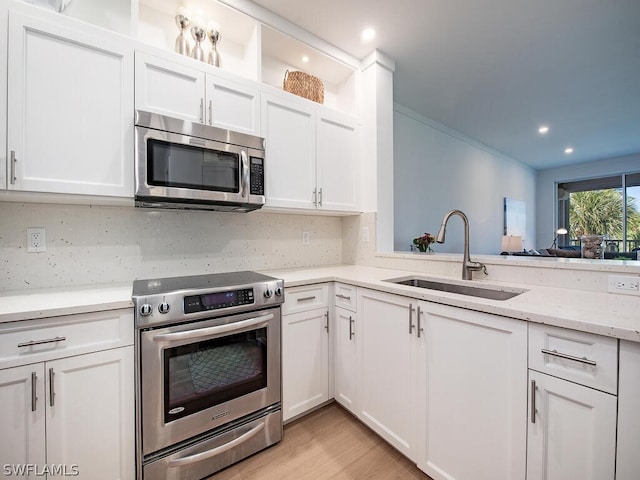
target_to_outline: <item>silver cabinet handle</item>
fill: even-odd
[[[205,123],[204,118],[204,98],[201,98],[200,101],[200,123]]]
[[[306,297],[302,297],[297,299],[296,301],[299,302],[308,301],[316,299],[316,296],[310,296]]]
[[[596,361],[588,359],[587,357],[579,357],[566,354],[559,352],[555,350],[541,349],[541,353],[545,354],[578,362],[586,364],[593,366],[597,365]]]
[[[210,100],[209,103],[209,125],[212,125],[212,100]]]
[[[54,370],[53,368],[49,368],[49,375],[50,405],[52,408],[55,404],[55,394],[54,379],[55,375]]]
[[[328,335],[329,332],[329,314],[327,311],[325,314],[326,319],[325,328]]]
[[[11,149],[10,156],[10,182],[13,186],[14,185],[17,179],[16,174],[16,164],[17,160],[16,158],[15,151]]]
[[[48,339],[40,340],[35,341],[33,340],[26,342],[21,343],[17,344],[18,348],[27,347],[43,344],[59,342],[66,341],[66,337],[62,337],[56,336],[58,337]]]
[[[535,402],[536,384],[535,380],[531,380],[531,387],[530,400],[531,406],[530,419],[532,424],[535,424],[536,420],[536,409]]]
[[[420,338],[421,336],[421,332],[425,331],[421,325],[421,315],[422,313],[419,305],[417,308],[417,337]]]
[[[31,411],[34,412],[36,411],[37,401],[37,390],[36,392],[37,384],[36,386],[37,381],[37,377],[36,372],[32,372],[31,375],[31,390],[32,388],[31,397]]]
[[[412,304],[409,304],[409,334],[411,335],[415,326],[413,323],[413,309],[414,311]]]
[[[346,296],[341,294],[336,294],[336,297],[345,300],[350,301],[351,299],[351,297],[350,296]]]
[[[312,194],[313,196],[313,203],[316,208],[318,206],[317,197],[317,189],[314,189]]]
[[[321,207],[322,207],[323,199],[323,190],[321,187],[319,190],[318,198],[319,198],[318,202],[318,206]]]
[[[353,329],[354,321],[351,315],[349,318],[349,340],[353,339],[354,333]]]
[[[265,427],[265,423],[263,422],[258,425],[239,437],[225,444],[207,451],[186,457],[174,459],[168,462],[168,467],[179,467],[191,464],[213,457],[229,450],[239,445],[255,436]]]

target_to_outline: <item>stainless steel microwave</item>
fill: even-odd
[[[265,160],[264,139],[249,135],[142,111],[135,111],[135,205],[141,207],[196,209],[247,212],[261,208],[265,202]]]

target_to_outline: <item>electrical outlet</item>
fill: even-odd
[[[370,241],[369,228],[370,227],[363,227],[363,242],[368,242]]]
[[[608,275],[608,291],[611,293],[615,293],[633,295],[640,295],[640,277],[632,276]]]
[[[46,251],[46,236],[44,228],[27,228],[27,252],[42,252]]]
[[[310,240],[309,232],[307,231],[303,231],[302,234],[302,242],[303,246],[309,246]]]

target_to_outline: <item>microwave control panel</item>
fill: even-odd
[[[250,159],[250,195],[259,195],[264,196],[264,185],[265,181],[264,168],[264,159],[262,158],[252,156]]]

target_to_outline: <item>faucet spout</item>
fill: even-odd
[[[483,270],[485,274],[487,273],[486,266],[479,262],[473,262],[470,260],[469,247],[469,224],[467,216],[460,210],[455,209],[450,211],[444,216],[440,229],[436,238],[436,242],[441,244],[445,242],[446,227],[449,220],[454,215],[459,216],[462,218],[464,225],[464,247],[462,273],[462,280],[471,280],[473,271]]]

